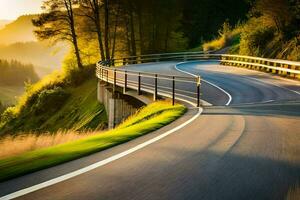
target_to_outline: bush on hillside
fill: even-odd
[[[240,25],[236,25],[238,26],[234,29],[228,24],[230,23],[225,22],[222,27],[219,31],[219,37],[214,40],[208,42],[203,44],[203,50],[206,51],[212,51],[219,50],[228,46],[237,44],[238,42],[239,44],[240,36]]]
[[[37,106],[38,110],[37,109],[36,114],[42,112],[42,106],[50,104],[50,105],[59,106],[53,103],[57,101],[67,97],[67,94],[63,94],[63,91],[56,89],[58,88],[75,87],[81,84],[86,80],[93,76],[95,72],[95,66],[90,66],[84,67],[84,69],[80,70],[76,68],[66,68],[62,71],[56,71],[49,75],[45,77],[36,83],[31,85],[26,85],[26,92],[19,98],[18,102],[15,106],[7,108],[2,114],[0,124],[0,129],[13,120],[20,116],[24,116],[24,114],[29,112],[33,105]],[[40,102],[37,104],[38,100]]]
[[[246,24],[243,28],[243,30],[241,34],[240,47],[240,52],[238,52],[242,55],[259,56],[263,56],[266,54],[267,46],[274,38],[275,36],[274,32],[275,32],[274,28],[269,26],[266,26],[260,23],[259,20],[253,20]]]
[[[52,113],[59,109],[65,102],[69,96],[69,94],[60,87],[55,87],[57,88],[47,90],[43,90],[42,92],[38,94],[38,97],[36,101],[32,107],[31,108],[32,111],[37,115],[45,113]]]

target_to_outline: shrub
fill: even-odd
[[[249,22],[245,27],[244,25],[243,31],[241,35],[240,48],[240,54],[245,55],[259,56],[263,56],[265,53],[266,48],[268,43],[271,42],[275,35],[274,34],[275,31],[273,27],[270,27],[262,25],[256,20],[251,21],[253,22]]]
[[[219,50],[228,46],[238,44],[240,40],[240,34],[241,32],[240,25],[237,25],[233,30],[232,28],[229,24],[228,22],[225,22],[222,27],[219,31],[219,37],[216,39],[209,42],[203,44],[203,50],[206,51],[210,51]]]
[[[87,80],[92,76],[94,76],[95,66],[91,65],[83,68],[85,69],[80,70],[76,68],[66,68],[61,71],[55,71],[51,74],[45,77],[36,83],[32,84],[26,86],[26,92],[19,98],[18,103],[14,106],[9,108],[2,114],[0,124],[0,131],[11,121],[20,117],[24,117],[26,113],[28,113],[36,109],[35,114],[43,112],[44,106],[48,107],[49,105],[53,105],[53,107],[60,107],[59,103],[63,103],[66,98],[67,98],[67,94],[63,94],[62,88],[77,86]],[[45,99],[49,97],[49,102]],[[32,108],[33,105],[36,108]]]
[[[44,90],[38,94],[38,97],[35,103],[31,108],[31,109],[36,115],[41,114],[46,112],[51,113],[57,110],[62,106],[69,96],[70,95],[66,92],[60,87],[57,87],[53,89],[48,89]]]

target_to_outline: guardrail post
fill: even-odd
[[[141,73],[139,73],[138,76],[138,95],[141,95]]]
[[[175,78],[173,75],[172,86],[172,104],[174,107],[175,103]]]
[[[200,107],[200,91],[201,79],[199,75],[197,78],[197,107]]]
[[[113,92],[117,91],[116,90],[116,81],[117,83],[116,74],[116,69],[114,69],[114,73],[113,80],[114,78],[113,87]]]
[[[123,93],[125,94],[127,90],[127,71],[125,71],[124,84]]]
[[[158,90],[158,76],[159,75],[155,74],[155,78],[154,89],[154,94],[153,99],[155,102],[158,98],[157,96]]]

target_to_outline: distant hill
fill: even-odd
[[[54,47],[50,47],[46,44],[41,42],[19,42],[14,44],[6,45],[0,45],[0,59],[14,60],[18,60],[24,63],[32,63],[35,67],[36,71],[40,77],[50,73],[52,71],[60,68],[64,57],[67,52],[69,47],[67,45],[59,44]]]
[[[34,28],[32,24],[31,20],[37,16],[35,15],[23,15],[14,21],[8,24],[6,24],[4,28],[0,30],[0,44],[9,44],[19,42],[21,42],[36,41],[36,39],[33,32]]]
[[[8,24],[12,21],[10,20],[1,20],[0,18],[0,29],[4,28],[6,24]]]
[[[23,15],[16,19],[16,20],[6,24],[4,28],[0,30],[0,59],[14,60],[18,60],[24,63],[31,63],[35,66],[35,70],[40,77],[50,73],[52,71],[61,67],[61,64],[65,55],[68,51],[69,47],[65,44],[59,44],[53,47],[49,47],[46,42],[41,42],[37,41],[33,32],[35,28],[34,27],[31,22],[33,18],[37,17],[37,15]],[[1,19],[0,21],[0,27],[1,25]]]

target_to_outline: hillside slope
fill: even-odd
[[[22,41],[22,42],[35,41],[36,41],[36,39],[33,32],[34,28],[31,21],[36,15],[23,15],[25,16],[20,16],[19,18],[12,22],[8,24],[6,24],[4,28],[0,30],[0,44],[10,44]]]
[[[69,47],[63,44],[59,44],[53,47],[49,47],[46,43],[40,42],[19,42],[14,44],[6,45],[0,45],[0,59],[14,60],[18,60],[24,63],[30,63],[35,65],[35,69],[39,76],[42,77],[54,70],[59,69],[67,52],[68,52]]]
[[[56,86],[50,89],[45,89],[38,93],[37,97],[33,98],[22,111],[19,116],[11,120],[0,129],[0,134],[23,132],[56,132],[59,130],[75,130],[77,131],[90,129],[94,130],[106,127],[107,121],[106,114],[104,106],[97,101],[97,93],[96,88],[97,84],[95,78],[86,81],[78,86],[61,86],[63,87]]]

